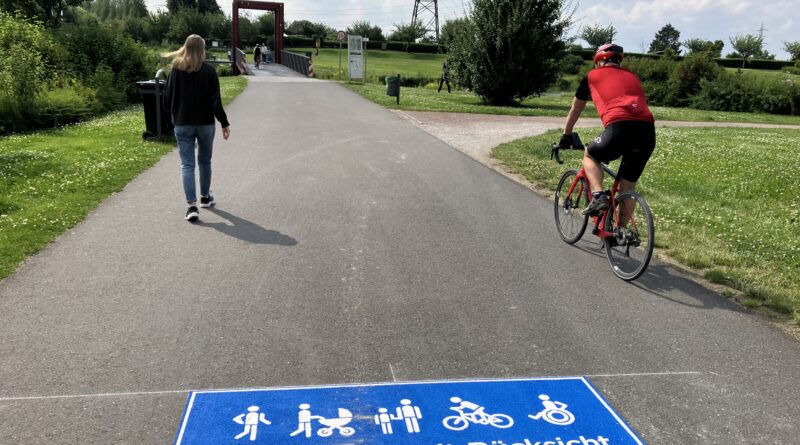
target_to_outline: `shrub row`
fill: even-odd
[[[779,70],[785,67],[793,66],[796,62],[788,61],[752,59],[746,62],[744,67],[752,69]],[[742,60],[731,58],[718,58],[714,61],[721,66],[731,68],[742,68]],[[584,60],[593,60],[594,50],[587,49],[564,51],[562,55],[575,55],[579,56]],[[634,58],[641,59],[650,59],[654,60],[659,59],[663,56],[653,54],[631,53],[625,52],[626,59]],[[683,60],[685,56],[676,56],[673,58],[677,61]]]
[[[702,109],[721,111],[761,112],[795,115],[800,113],[800,87],[792,78],[779,76],[758,76],[742,71],[730,72],[718,65],[714,59],[701,56],[689,56],[677,62],[666,56],[655,60],[647,59],[626,58],[623,65],[637,74],[642,81],[649,103],[656,105],[684,107],[689,106]]]
[[[380,41],[369,41],[366,45],[368,49],[381,49],[395,51],[401,51],[413,53],[445,53],[444,46],[433,44],[400,42],[388,41],[384,42]],[[314,47],[315,43],[315,39],[303,36],[286,36],[284,40],[284,46],[287,48],[296,48],[300,47],[305,48]],[[322,48],[339,48],[339,41],[322,40],[320,44]],[[343,45],[348,45],[344,41]]]
[[[0,12],[0,134],[53,126],[82,120],[94,115],[118,108],[126,103],[140,100],[134,81],[152,77],[151,68],[156,66],[157,60],[155,55],[116,28],[99,24],[94,18],[74,24],[64,25],[56,32],[46,29],[42,24],[28,20],[20,16]]]

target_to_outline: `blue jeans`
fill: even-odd
[[[187,203],[197,202],[195,179],[195,140],[197,144],[197,163],[199,171],[201,196],[208,196],[210,191],[211,175],[211,161],[215,131],[215,125],[176,125],[174,131],[176,138],[181,161],[181,169],[183,185]]]

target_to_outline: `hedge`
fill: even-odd
[[[436,44],[400,42],[390,41],[370,41],[366,43],[368,49],[381,49],[414,53],[445,53],[444,47]],[[314,48],[316,43],[314,38],[303,36],[285,36],[284,43],[285,48],[299,47],[304,48]],[[335,40],[322,39],[320,46],[323,48],[339,48],[339,42]],[[345,47],[347,42],[342,42]]]
[[[788,61],[752,59],[745,64],[745,68],[769,70],[780,70],[786,67],[793,66],[796,62]],[[717,58],[716,61],[720,66],[732,68],[742,68],[742,60],[733,58]],[[560,54],[564,55],[571,54],[580,56],[585,60],[593,60],[595,51],[590,49],[565,51]],[[626,57],[657,59],[661,57],[660,55],[636,53],[625,53]],[[684,56],[674,56],[676,61],[683,60]]]

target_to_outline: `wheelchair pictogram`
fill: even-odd
[[[562,402],[555,401],[551,401],[549,396],[545,394],[540,394],[539,398],[542,402],[544,409],[535,415],[529,415],[530,419],[537,420],[542,419],[554,425],[559,425],[564,426],[572,424],[575,420],[575,416],[566,409],[568,405]]]

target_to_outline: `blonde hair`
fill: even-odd
[[[172,67],[179,70],[184,71],[189,73],[199,71],[206,57],[205,46],[205,42],[203,38],[196,34],[188,36],[183,46],[178,50],[164,54],[165,57],[173,57]]]

